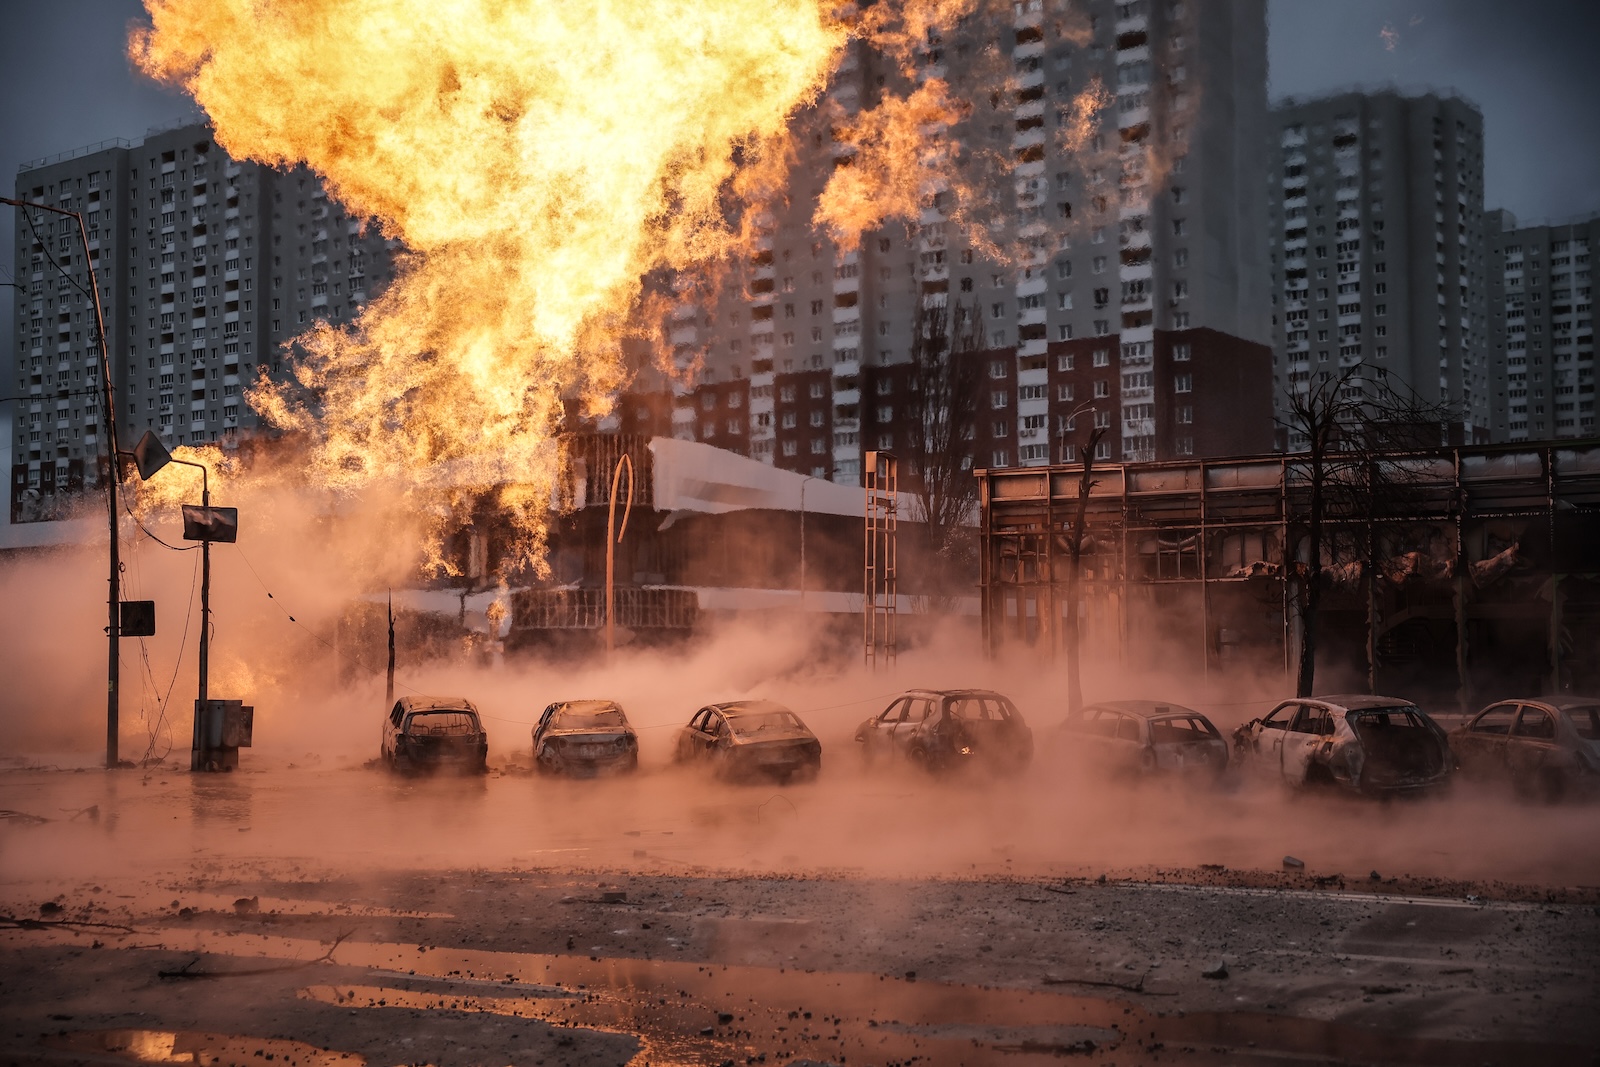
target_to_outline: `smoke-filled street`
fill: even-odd
[[[1592,105],[1600,6],[1560,0],[414,0],[59,0],[7,6],[0,40],[0,614],[0,1064],[942,1067],[949,1064],[1600,1065],[1600,437],[1596,436],[1592,255],[1600,236],[1600,113]]]
[[[648,767],[631,779],[545,780],[511,758],[483,777],[398,777],[374,765],[315,766],[291,760],[219,777],[150,771],[9,770],[0,779],[6,1014],[3,1057],[23,1063],[271,1055],[297,1062],[561,1063],[928,1062],[1187,1062],[1589,1063],[1599,1036],[1592,1011],[1600,896],[1591,840],[1600,812],[1469,794],[1387,805],[1246,783],[1214,788],[1076,782],[1044,761],[1015,781],[932,781],[919,772],[868,773],[844,740],[816,782],[778,786],[707,782],[685,768]]]

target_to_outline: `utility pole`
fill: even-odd
[[[394,701],[395,669],[395,636],[394,619],[392,605],[392,589],[390,589],[388,598],[387,619],[387,664],[385,714],[393,707]]]
[[[120,556],[118,511],[119,457],[116,437],[113,386],[102,308],[94,266],[89,253],[87,233],[81,213],[38,203],[0,197],[0,202],[22,209],[33,208],[76,220],[93,304],[101,367],[102,415],[105,424],[107,469],[107,499],[110,539],[109,546],[108,611],[107,713],[105,766],[109,769],[118,767],[120,666],[119,655],[120,623]]]

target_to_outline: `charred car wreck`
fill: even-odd
[[[1062,725],[1074,754],[1098,769],[1113,773],[1144,775],[1180,773],[1218,778],[1228,766],[1228,744],[1206,715],[1180,705],[1148,701],[1114,701],[1088,705]]]
[[[1281,704],[1269,714],[1241,725],[1232,736],[1241,763],[1278,777],[1291,786],[1328,784],[1366,795],[1388,795],[1426,791],[1446,784],[1456,765],[1444,731],[1418,707],[1400,698],[1359,695],[1292,699]]]
[[[638,755],[637,736],[620,705],[608,700],[577,700],[553,703],[546,708],[532,731],[534,766],[543,773],[591,774],[607,771],[629,772],[637,769]]]
[[[380,757],[393,769],[399,771],[454,768],[476,773],[487,772],[487,736],[476,708],[464,698],[409,696],[396,701],[384,724]]]
[[[678,735],[674,759],[681,763],[708,763],[718,776],[731,779],[770,777],[784,782],[797,777],[815,777],[821,766],[821,744],[802,720],[789,709],[772,701],[749,700],[710,705],[699,709]]]
[[[869,763],[882,758],[899,757],[932,772],[977,763],[998,771],[1022,770],[1031,762],[1034,736],[1013,703],[1006,697],[990,690],[912,690],[895,699],[884,711],[860,724],[854,738],[862,747],[863,756]]]

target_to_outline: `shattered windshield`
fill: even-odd
[[[1155,719],[1150,722],[1151,741],[1155,743],[1179,743],[1209,740],[1218,736],[1206,720],[1195,717],[1179,717],[1164,719]]]
[[[1426,725],[1415,708],[1402,706],[1351,710],[1347,716],[1354,725],[1366,729],[1427,729]]]
[[[622,729],[627,725],[622,711],[616,708],[602,709],[578,709],[568,708],[557,713],[551,725],[554,729]]]
[[[804,725],[792,712],[779,710],[731,716],[728,720],[730,727],[736,735],[746,737],[761,733],[767,734],[800,731],[805,729]]]
[[[1566,708],[1564,712],[1580,737],[1588,741],[1600,741],[1600,705]]]
[[[479,732],[478,720],[475,714],[465,711],[452,710],[414,713],[408,719],[406,732],[412,735],[431,736],[469,736]]]

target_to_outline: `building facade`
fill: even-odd
[[[1011,89],[975,118],[933,136],[959,157],[1003,158],[986,185],[963,194],[994,206],[986,225],[992,243],[1015,252],[997,260],[969,239],[953,190],[933,191],[917,219],[887,225],[846,250],[813,229],[811,219],[830,173],[855,162],[855,146],[833,137],[829,115],[853,117],[907,78],[900,66],[858,42],[838,70],[820,107],[799,119],[799,155],[784,202],[757,219],[758,248],[706,306],[684,303],[670,335],[687,383],[676,388],[672,434],[732,449],[787,469],[855,484],[864,450],[904,448],[912,410],[913,332],[930,303],[976,319],[979,344],[963,357],[976,361],[968,457],[978,468],[1047,464],[1075,448],[1091,425],[1107,429],[1101,457],[1135,460],[1257,452],[1272,443],[1266,208],[1258,193],[1267,125],[1264,4],[1251,0],[1204,13],[1193,0],[1098,0],[1063,11],[1026,0],[971,16],[921,50],[915,78],[944,77],[958,96],[1000,57]],[[1113,95],[1094,131],[1073,144],[1074,102],[1097,81]]]
[[[242,393],[261,375],[286,377],[292,357],[285,344],[315,321],[346,322],[389,276],[391,249],[374,224],[349,217],[326,197],[318,178],[301,167],[287,172],[232,160],[214,143],[208,126],[192,124],[150,132],[141,143],[115,141],[22,167],[16,180],[16,198],[83,213],[88,240],[86,251],[73,219],[19,209],[15,257],[19,285],[15,362],[20,400],[13,437],[12,508],[16,521],[54,516],[57,498],[98,479],[104,458],[99,359],[86,261],[93,263],[100,290],[122,448],[129,448],[148,428],[169,446],[232,441],[258,424]]]
[[[1486,440],[1490,414],[1488,265],[1484,236],[1482,115],[1475,106],[1456,97],[1378,92],[1287,102],[1273,110],[1273,167],[1268,176],[1271,217],[1274,321],[1274,395],[1282,425],[1289,394],[1304,394],[1358,363],[1365,387],[1388,387],[1426,407],[1449,408],[1457,440]],[[1306,444],[1294,427],[1287,427],[1287,445],[1292,451]]]
[[[1560,225],[1518,226],[1509,211],[1493,214],[1488,234],[1490,305],[1493,321],[1492,358],[1495,388],[1492,399],[1492,432],[1496,441],[1531,441],[1595,437],[1595,358],[1592,301],[1591,254],[1600,238],[1600,216]]]

